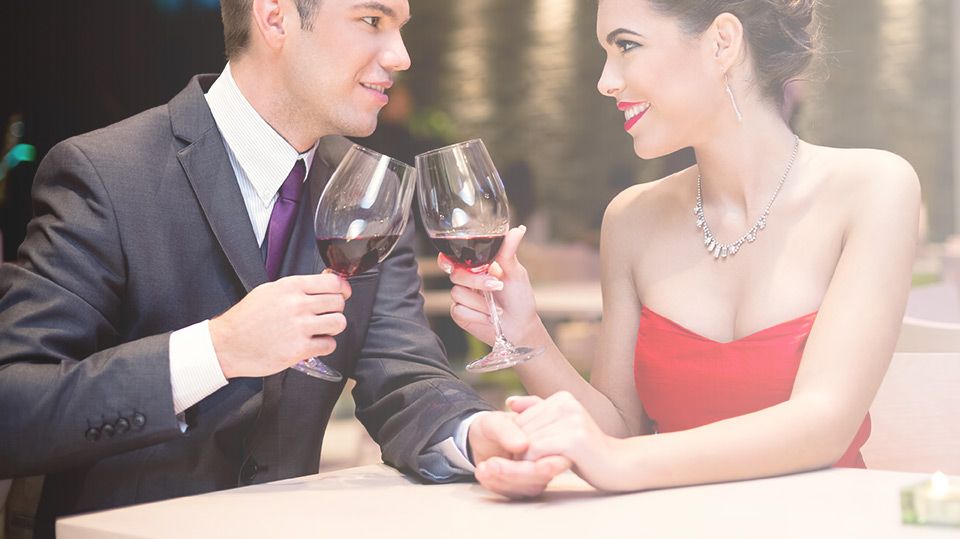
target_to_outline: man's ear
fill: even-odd
[[[743,26],[738,17],[729,13],[721,13],[714,21],[708,31],[706,40],[710,47],[715,60],[724,74],[744,59],[745,53],[745,39]]]
[[[283,0],[253,0],[252,17],[252,33],[260,36],[263,43],[270,49],[277,49],[281,48],[286,38],[288,24],[296,20],[297,16],[296,11],[290,9],[290,3]],[[252,34],[252,39],[257,39]]]

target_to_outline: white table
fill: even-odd
[[[65,518],[57,522],[57,536],[62,539],[105,538],[319,537],[406,538],[565,538],[592,539],[596,537],[717,537],[808,538],[959,537],[960,529],[921,527],[900,524],[899,488],[927,479],[924,475],[895,472],[835,469],[768,479],[654,491],[623,495],[601,495],[569,474],[556,479],[542,500],[514,503],[491,494],[475,484],[419,485],[385,465],[373,465],[272,483]]]

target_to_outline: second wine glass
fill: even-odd
[[[369,270],[387,257],[401,236],[410,214],[410,207],[415,185],[415,170],[404,163],[355,144],[346,154],[332,175],[319,200],[315,215],[316,242],[322,259],[329,269],[344,277],[351,277]],[[342,375],[325,364],[320,358],[314,357],[296,364],[295,369],[311,376],[333,382],[342,381]]]
[[[484,272],[494,260],[509,229],[509,206],[501,179],[482,141],[475,139],[421,154],[416,157],[420,207],[423,224],[434,245],[452,262],[475,272]],[[467,371],[486,372],[508,368],[528,360],[542,353],[544,349],[513,346],[504,336],[498,311],[492,293],[483,291],[496,333],[496,340],[490,353],[467,366]]]

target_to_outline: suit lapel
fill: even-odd
[[[234,270],[248,292],[267,280],[266,271],[235,175],[226,152],[224,144],[203,96],[202,83],[212,83],[216,76],[196,78],[170,103],[171,121],[175,135],[188,143],[178,154],[178,158],[199,202],[207,222]]]

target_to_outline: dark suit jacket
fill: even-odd
[[[50,151],[37,172],[34,191],[35,215],[20,253],[20,263],[0,266],[0,477],[47,474],[39,515],[48,527],[57,516],[317,473],[323,432],[343,385],[323,382],[291,370],[263,379],[236,379],[186,412],[189,430],[181,434],[173,409],[168,356],[170,332],[224,312],[266,279],[263,261],[223,142],[202,94],[214,78],[196,77],[172,102],[104,129],[67,140]],[[357,415],[380,446],[386,463],[419,474],[418,457],[426,444],[463,416],[490,407],[451,373],[440,344],[425,322],[412,244],[413,232],[409,226],[400,244],[380,267],[352,279],[353,295],[346,307],[348,326],[328,364],[356,380]],[[322,139],[300,210],[309,212],[348,143],[343,138]],[[308,216],[294,230],[283,273],[307,274],[322,269]]]

